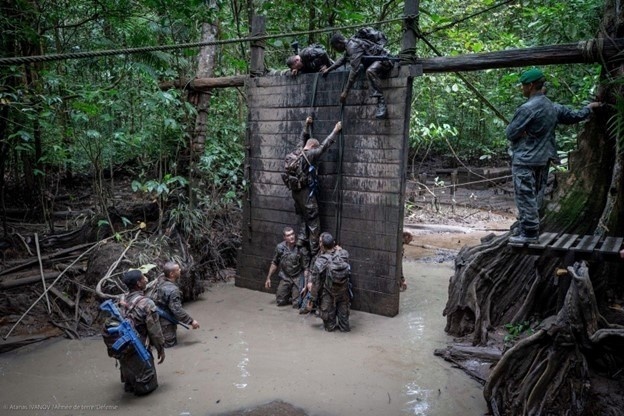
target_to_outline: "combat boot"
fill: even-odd
[[[380,119],[385,119],[387,116],[387,108],[384,97],[383,96],[378,98],[378,102],[376,110],[375,118]]]
[[[509,243],[516,244],[523,244],[527,243],[530,244],[534,244],[539,242],[539,234],[538,230],[525,230],[523,229],[519,235],[514,235],[509,238]]]

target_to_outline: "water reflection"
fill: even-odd
[[[249,364],[249,359],[248,355],[249,351],[248,343],[242,339],[243,334],[242,330],[238,332],[240,338],[241,338],[236,348],[242,349],[242,357],[237,366],[240,372],[241,382],[237,383],[233,383],[236,388],[240,389],[244,389],[249,384],[244,381],[250,374],[247,368]]]
[[[408,398],[406,404],[408,407],[406,410],[411,414],[418,416],[426,416],[428,411],[430,407],[429,402],[430,392],[432,391],[422,389],[414,382],[410,382],[405,386],[406,394]]]

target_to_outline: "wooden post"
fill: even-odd
[[[251,43],[250,72],[250,76],[254,77],[263,75],[265,71],[264,64],[264,52],[266,41],[264,40],[253,40]],[[265,16],[258,15],[254,15],[252,19],[252,25],[251,36],[253,37],[265,35]]]
[[[402,49],[399,56],[405,61],[409,61],[416,56],[415,49],[418,36],[419,8],[419,0],[406,0],[404,6],[404,22],[402,44]]]
[[[454,215],[455,211],[456,201],[455,199],[456,193],[456,188],[458,180],[458,174],[457,170],[455,170],[451,172],[451,185],[450,189],[451,199],[452,212]]]

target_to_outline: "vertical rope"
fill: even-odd
[[[336,187],[334,192],[338,191],[336,206],[336,228],[334,236],[335,241],[339,243],[340,241],[342,217],[343,203],[342,181],[343,177],[342,173],[344,153],[344,109],[345,105],[341,102],[340,109],[340,121],[343,125],[338,138],[338,165]],[[343,90],[348,78],[348,71],[345,71],[345,76],[343,78],[343,84],[341,91]]]

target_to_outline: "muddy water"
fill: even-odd
[[[104,344],[97,338],[77,341],[59,340],[26,347],[0,356],[0,415],[213,415],[240,409],[247,409],[276,400],[281,400],[302,409],[309,415],[343,416],[348,415],[483,415],[486,411],[481,385],[432,354],[434,349],[443,347],[450,341],[443,331],[445,321],[441,314],[445,302],[448,279],[452,272],[450,264],[427,264],[407,262],[403,265],[409,288],[401,294],[401,311],[397,317],[389,318],[354,311],[351,317],[352,333],[324,333],[320,318],[298,315],[292,308],[276,308],[273,295],[237,288],[230,284],[215,285],[198,300],[186,306],[202,326],[199,330],[180,332],[180,345],[168,350],[165,362],[157,368],[160,385],[158,391],[141,399],[123,391],[114,360],[106,356]]]

